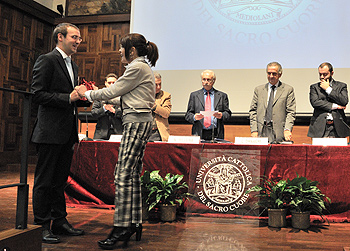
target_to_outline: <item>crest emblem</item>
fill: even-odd
[[[244,191],[245,186],[245,182],[243,174],[238,168],[233,165],[229,163],[223,163],[213,166],[206,174],[203,183],[204,192],[209,199],[218,204],[225,205],[229,204],[234,202],[241,197]]]
[[[228,19],[239,24],[258,25],[271,23],[279,20],[283,18],[289,14],[300,4],[302,0],[208,0],[214,9],[223,16]]]

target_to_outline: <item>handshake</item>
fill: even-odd
[[[78,87],[77,85],[71,94],[70,93],[71,101],[73,102],[79,100],[79,99],[85,101],[87,100],[85,96],[85,92],[89,90],[96,90],[98,89],[96,85],[95,87],[95,82],[90,81],[90,82],[85,81],[85,79],[83,79],[81,84]]]

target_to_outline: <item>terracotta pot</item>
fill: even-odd
[[[310,212],[300,212],[292,211],[292,227],[298,229],[306,229],[310,227]]]
[[[268,209],[268,226],[275,227],[286,227],[287,223],[286,222],[286,209]]]
[[[170,222],[175,220],[176,218],[176,210],[177,206],[175,205],[167,205],[163,204],[161,205],[160,206],[161,216],[161,220]]]

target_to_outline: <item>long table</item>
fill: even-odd
[[[191,158],[192,150],[196,149],[202,151],[206,149],[231,150],[256,150],[260,152],[260,163],[261,173],[271,177],[290,178],[296,177],[296,173],[309,179],[319,181],[319,187],[324,194],[331,198],[330,214],[342,221],[350,221],[350,183],[349,179],[350,153],[350,146],[323,146],[301,145],[239,145],[222,143],[188,144],[156,143],[148,143],[146,149],[144,160],[144,170],[160,170],[161,176],[167,173],[184,174],[184,180],[189,184]],[[79,206],[109,208],[114,208],[114,171],[118,156],[119,143],[103,141],[82,141],[76,145],[66,193],[67,204],[73,206]]]

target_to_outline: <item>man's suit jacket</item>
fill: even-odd
[[[192,124],[193,124],[192,129],[192,135],[199,135],[202,139],[202,134],[204,119],[197,121],[194,120],[194,116],[195,114],[205,110],[205,106],[204,93],[203,89],[199,90],[191,93],[188,104],[187,111],[185,115],[185,120]],[[228,121],[231,116],[231,112],[229,108],[229,102],[227,94],[223,92],[214,89],[214,110],[222,113],[222,119],[217,119],[217,123],[218,139],[224,139],[224,122]]]
[[[31,90],[34,94],[33,98],[33,102],[39,105],[38,112],[32,135],[32,140],[34,143],[55,144],[63,144],[67,143],[73,131],[76,135],[74,139],[78,143],[77,112],[77,107],[76,102],[69,103],[70,94],[73,90],[73,84],[62,56],[58,50],[54,49],[54,50],[44,55],[39,56],[33,68],[33,81],[31,86]],[[78,85],[78,67],[73,61],[72,63],[74,78],[74,86]]]
[[[162,141],[168,141],[169,135],[170,135],[170,131],[168,119],[170,115],[172,105],[171,104],[171,94],[162,90],[161,89],[157,96],[156,97],[155,104],[157,105],[154,111],[155,115],[155,119],[159,133],[161,137]]]
[[[328,113],[331,113],[333,117],[334,125],[336,131],[339,137],[345,137],[350,136],[350,131],[348,126],[346,123],[346,119],[345,114],[343,109],[336,109],[332,110],[333,103],[335,103],[342,106],[346,106],[348,103],[348,95],[347,86],[345,83],[333,80],[332,85],[332,90],[329,95],[320,87],[320,82],[310,85],[310,102],[314,109],[312,119],[311,117],[310,124],[308,134],[309,137],[322,137],[324,133],[326,126],[326,118]]]
[[[94,136],[93,138],[96,139],[103,139],[107,140],[109,139],[111,134],[122,134],[122,112],[120,108],[120,103],[118,107],[118,105],[114,105],[115,111],[115,113],[108,111],[105,112],[103,108],[105,101],[94,101],[91,111],[91,113],[97,120]],[[111,125],[113,125],[113,129],[111,129]]]
[[[272,117],[273,123],[273,129],[275,133],[276,137],[276,142],[280,142],[284,140],[284,129],[292,130],[294,122],[296,115],[296,103],[295,98],[294,91],[293,87],[284,83],[279,82],[277,87],[273,104],[273,113]],[[250,126],[251,132],[257,131],[259,136],[261,136],[263,130],[265,113],[266,113],[269,83],[255,87],[254,93],[249,112],[250,116]]]

